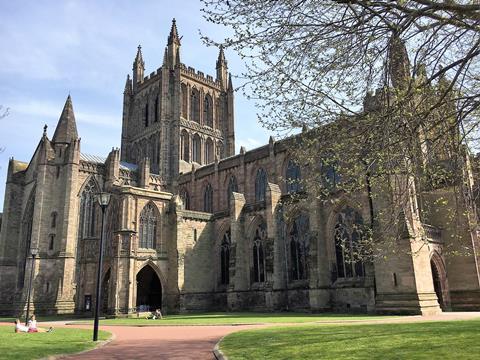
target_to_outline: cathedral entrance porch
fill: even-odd
[[[137,311],[154,311],[162,308],[162,285],[159,278],[151,266],[148,265],[141,269],[138,273],[136,277],[137,290],[137,294],[136,303]]]

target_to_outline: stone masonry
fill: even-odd
[[[369,264],[345,262],[336,240],[338,230],[353,238],[351,224],[371,222],[367,193],[349,195],[332,192],[331,201],[313,199],[288,223],[280,215],[288,209],[290,194],[296,190],[285,180],[298,173],[288,154],[289,140],[277,141],[271,138],[268,144],[250,151],[243,148],[235,155],[234,116],[234,91],[223,48],[219,50],[215,78],[180,63],[181,44],[176,25],[173,20],[162,66],[147,76],[140,46],[135,57],[132,76],[127,76],[124,93],[121,149],[113,148],[107,157],[83,154],[76,125],[72,99],[68,96],[52,139],[45,128],[32,159],[28,163],[10,159],[3,212],[0,216],[0,314],[19,314],[25,310],[30,273],[33,266],[33,310],[40,313],[91,313],[93,308],[101,226],[101,211],[95,200],[97,192],[106,191],[113,194],[106,212],[104,263],[102,271],[102,309],[105,314],[118,316],[160,307],[165,313],[216,310],[272,310],[340,311],[429,314],[445,310],[480,310],[480,292],[477,232],[465,230],[459,237],[475,250],[471,255],[449,257],[442,252],[451,239],[451,229],[442,227],[448,214],[433,209],[427,219],[416,214],[416,203],[422,198],[434,203],[436,199],[454,196],[450,185],[420,193],[413,184],[405,195],[413,211],[404,214],[405,231],[394,254]],[[376,209],[387,209],[393,206],[391,193],[400,185],[393,181],[388,187],[374,188]],[[473,224],[474,206],[467,201],[461,204],[464,224]],[[466,160],[464,171],[472,186],[479,180]],[[387,225],[380,218],[373,235],[380,240]],[[30,255],[34,248],[39,250],[34,263]],[[429,238],[425,247],[424,234]]]

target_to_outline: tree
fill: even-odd
[[[303,187],[319,199],[332,199],[332,187],[347,194],[366,192],[370,200],[371,228],[380,214],[372,209],[375,190],[396,183],[405,194],[416,192],[414,196],[446,186],[457,194],[456,201],[473,210],[472,188],[465,189],[465,176],[462,172],[468,153],[465,144],[476,147],[480,98],[479,86],[480,74],[480,6],[477,1],[381,0],[281,0],[277,1],[249,0],[202,0],[205,6],[203,10],[208,21],[229,27],[233,34],[221,42],[237,51],[247,64],[243,87],[248,96],[258,102],[259,120],[266,127],[285,136],[304,128],[311,128],[291,140],[291,152],[298,163],[308,168]],[[398,235],[399,217],[409,209],[411,198],[405,195],[391,215],[392,233]],[[460,207],[450,202],[452,224],[456,223]],[[443,202],[437,197],[434,204],[424,204],[418,212],[428,212],[428,208]],[[211,38],[203,37],[208,43],[217,44]],[[335,180],[339,173],[343,181]],[[468,226],[477,226],[471,220]]]

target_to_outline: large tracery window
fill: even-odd
[[[231,206],[230,205],[231,197],[233,192],[238,192],[238,186],[236,178],[234,175],[231,175],[229,181],[227,191],[227,207]]]
[[[286,171],[286,187],[287,193],[292,194],[299,192],[302,190],[300,180],[301,182],[301,175],[300,168],[294,161],[290,160],[289,160]]]
[[[257,170],[257,171],[255,183],[255,200],[257,201],[261,201],[265,200],[266,191],[267,183],[267,176],[266,171],[262,168],[261,168]]]
[[[307,263],[308,242],[309,226],[309,221],[307,216],[301,216],[294,220],[289,236],[290,236],[290,256],[291,280],[300,280],[308,278]]]
[[[361,255],[362,252],[359,244],[363,233],[363,221],[359,213],[349,207],[347,207],[338,214],[334,237],[335,241],[335,247],[337,267],[337,278],[343,278],[362,277],[365,275],[364,264]]]
[[[230,261],[231,233],[229,229],[224,235],[222,241],[220,249],[220,256],[221,278],[220,280],[222,285],[226,285],[229,284],[229,271]]]
[[[146,249],[154,249],[156,246],[157,219],[156,214],[156,210],[153,204],[150,203],[145,206],[140,215],[139,238],[139,247]]]
[[[204,102],[204,119],[205,125],[206,125],[213,128],[213,104],[211,96],[208,93],[205,97]]]
[[[190,160],[190,146],[189,135],[187,131],[186,130],[182,130],[181,135],[180,141],[181,141],[180,147],[181,155],[181,159],[187,162],[191,161]]]
[[[96,199],[96,194],[98,193],[98,189],[95,182],[93,178],[90,178],[83,191],[81,196],[80,207],[80,215],[79,230],[80,238],[92,237],[96,236],[96,212],[97,208]]]
[[[188,92],[186,84],[182,83],[181,86],[182,105],[182,109],[181,114],[184,119],[187,119],[187,112]]]
[[[179,194],[184,206],[185,211],[186,210],[190,210],[190,197],[188,192],[185,188],[181,190]]]
[[[267,238],[266,226],[264,222],[257,227],[253,241],[253,275],[252,280],[256,283],[261,282],[265,282],[265,251],[264,253],[265,242]]]
[[[207,183],[207,184],[204,191],[204,212],[207,212],[212,213],[213,211],[213,191],[212,187],[210,183]]]
[[[213,142],[211,138],[207,138],[206,142],[205,143],[205,158],[206,164],[212,163],[214,160],[214,146]]]
[[[22,288],[24,285],[27,260],[30,255],[32,230],[33,224],[33,219],[35,203],[35,189],[33,189],[30,196],[25,209],[22,222],[22,238],[23,256],[20,257],[19,272],[17,282],[18,287]]]
[[[190,120],[195,122],[200,123],[200,95],[197,89],[193,89],[190,96]]]
[[[195,162],[199,164],[201,163],[201,140],[199,135],[197,134],[196,133],[193,137],[192,142],[192,158],[193,162]]]

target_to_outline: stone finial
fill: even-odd
[[[243,146],[241,146],[240,149],[240,154],[243,155],[246,153],[246,148]]]
[[[48,127],[46,123],[43,128],[43,136],[46,137],[47,135],[47,131]]]

